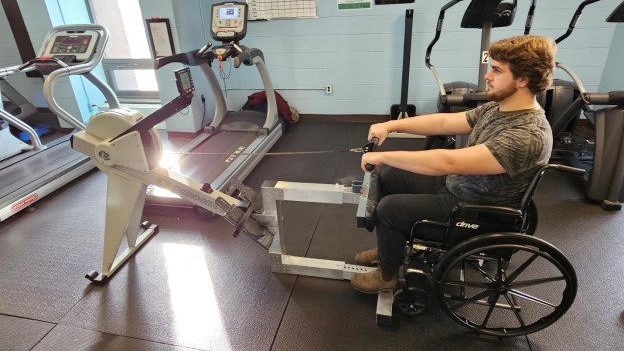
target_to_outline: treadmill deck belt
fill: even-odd
[[[180,172],[190,178],[207,183],[211,183],[238,157],[247,157],[239,154],[245,153],[245,149],[260,135],[254,132],[240,132],[222,131],[211,137],[190,152],[191,154],[183,157],[180,162]],[[202,156],[201,153],[216,153]],[[193,153],[199,153],[194,156]]]
[[[68,164],[85,158],[84,156],[69,147],[69,140],[44,150],[36,154],[10,166],[0,170],[0,197],[3,198],[27,185],[36,181],[55,171],[56,169],[61,168]]]

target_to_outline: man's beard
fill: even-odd
[[[488,90],[487,93],[487,97],[491,100],[497,102],[499,102],[511,96],[518,90],[514,85],[514,83],[510,84],[506,87],[497,91]]]

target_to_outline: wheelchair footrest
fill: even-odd
[[[394,295],[393,291],[388,289],[379,291],[377,304],[376,311],[376,325],[383,327],[392,327],[392,314]]]

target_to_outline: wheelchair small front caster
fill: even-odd
[[[421,315],[427,311],[429,304],[429,298],[427,293],[421,289],[413,287],[407,287],[396,291],[394,295],[394,305],[402,315],[410,317]]]

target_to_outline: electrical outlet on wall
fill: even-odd
[[[325,93],[328,94],[332,94],[333,92],[333,84],[327,84],[325,87]]]

